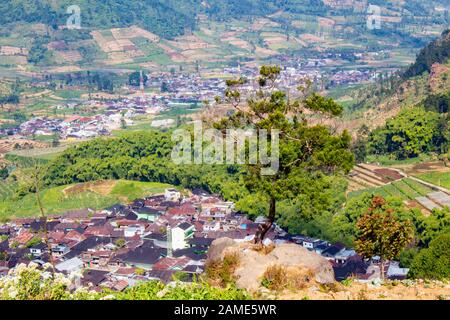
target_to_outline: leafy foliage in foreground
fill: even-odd
[[[189,284],[184,284],[180,283],[174,286],[165,285],[159,282],[152,281],[146,282],[126,290],[122,293],[115,294],[115,299],[122,300],[246,300],[250,299],[250,295],[243,290],[239,289],[232,285],[225,288],[219,288],[212,286],[205,282],[201,282]]]
[[[81,276],[74,273],[68,276],[57,274],[53,275],[50,271],[50,265],[46,266],[46,271],[39,270],[36,265],[32,264],[27,267],[22,264],[11,272],[8,276],[0,279],[0,300],[247,300],[251,298],[246,291],[239,289],[232,285],[225,288],[216,288],[205,282],[183,283],[179,282],[169,285],[156,281],[143,282],[122,292],[114,292],[107,290],[100,293],[81,288],[76,290],[72,290],[76,277]]]

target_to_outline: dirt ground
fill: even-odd
[[[338,283],[335,287],[330,289],[323,286],[315,286],[296,292],[288,292],[280,294],[276,299],[291,300],[300,300],[304,299],[317,300],[450,300],[450,284],[441,282],[433,281],[427,283],[421,280],[409,283],[408,281],[398,282],[389,282],[383,285],[376,286],[371,284],[353,283],[348,287]]]
[[[105,181],[95,181],[97,182],[79,184],[69,187],[65,188],[63,191],[64,195],[67,196],[84,192],[89,191],[105,196],[110,194],[113,189],[116,185],[118,181],[111,181],[107,180]]]
[[[441,161],[430,161],[432,162],[427,162],[415,164],[404,164],[402,165],[398,164],[392,167],[399,169],[403,171],[409,175],[414,175],[431,172],[440,172],[444,173],[446,172],[450,172],[450,167],[445,167],[443,162]]]

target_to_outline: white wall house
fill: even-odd
[[[126,226],[124,230],[124,237],[126,238],[130,238],[135,236],[136,234],[140,236],[144,233],[145,229],[144,226],[140,225],[132,225],[130,226]]]
[[[175,201],[175,202],[180,200],[181,196],[181,194],[178,190],[174,189],[166,189],[165,192],[165,200],[168,201]]]
[[[183,249],[188,247],[188,245],[187,240],[193,237],[194,235],[195,229],[194,225],[184,222],[175,227],[176,228],[171,229],[171,248],[174,250],[178,250]]]

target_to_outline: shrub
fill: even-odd
[[[288,286],[287,272],[286,268],[282,266],[276,265],[272,265],[267,268],[265,272],[261,281],[261,285],[271,290],[279,291],[284,289]]]
[[[229,253],[225,254],[222,260],[209,261],[206,265],[206,277],[213,283],[224,287],[230,284],[234,284],[236,279],[234,275],[234,271],[239,263],[239,257],[237,253]]]
[[[450,279],[450,233],[446,233],[438,237],[430,242],[429,248],[421,250],[414,258],[408,275],[410,278],[433,279]]]
[[[229,285],[225,288],[217,288],[203,281],[190,283],[185,283],[175,282],[175,284],[167,285],[157,281],[150,281],[141,283],[129,288],[122,292],[115,292],[108,289],[100,293],[88,291],[86,288],[74,289],[75,278],[82,275],[72,274],[69,276],[57,273],[53,275],[51,272],[47,271],[50,266],[46,266],[47,269],[43,271],[38,269],[36,264],[30,263],[28,267],[22,264],[16,268],[11,270],[8,277],[0,278],[0,300],[247,300],[251,298],[249,294],[244,290],[239,289],[234,285]]]
[[[149,281],[125,290],[123,293],[119,293],[113,294],[114,298],[118,300],[247,300],[251,298],[245,291],[237,288],[233,285],[230,285],[225,288],[217,288],[205,282],[196,282],[187,284],[179,283],[173,286],[167,286],[160,282],[154,281]]]

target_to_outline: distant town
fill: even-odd
[[[144,74],[146,81],[141,80],[141,87],[126,87],[134,95],[118,98],[98,98],[94,95],[89,99],[77,103],[67,102],[53,107],[59,114],[43,116],[35,116],[17,126],[0,129],[0,136],[7,136],[11,139],[32,139],[37,136],[52,136],[58,139],[87,139],[100,136],[110,135],[112,131],[133,126],[137,117],[148,116],[156,117],[149,125],[156,128],[172,126],[176,124],[176,119],[157,119],[158,115],[165,111],[169,111],[178,105],[186,109],[193,109],[202,107],[205,103],[214,104],[216,97],[223,98],[226,87],[225,78],[234,78],[243,77],[249,81],[240,88],[243,94],[254,92],[257,85],[258,67],[241,66],[239,63],[236,67],[227,67],[222,70],[221,77],[213,76],[204,77],[199,73],[178,73]],[[333,70],[340,65],[335,62],[343,58],[338,54],[324,54],[323,57],[312,59],[298,59],[287,57],[283,60],[283,70],[277,84],[280,89],[294,93],[293,89],[309,80],[314,85],[316,90],[322,91],[336,86],[358,84],[371,82],[394,73],[395,69],[378,70],[369,68]],[[98,114],[85,116],[77,114],[76,110],[84,107],[93,110],[99,110]],[[150,89],[152,92],[143,92]]]

